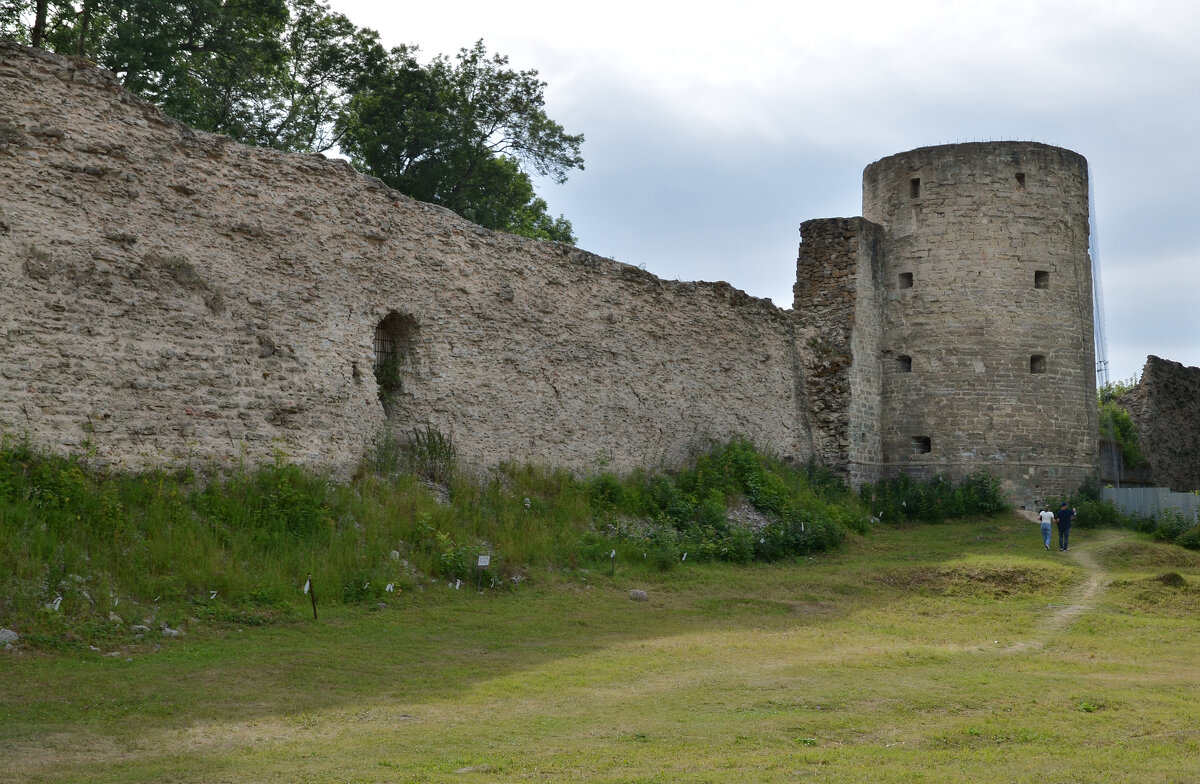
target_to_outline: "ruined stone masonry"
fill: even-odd
[[[745,437],[786,458],[821,460],[857,483],[900,472],[958,477],[981,468],[994,472],[1017,500],[1070,490],[1095,473],[1097,459],[1085,161],[1069,151],[1034,143],[988,143],[926,148],[883,159],[864,172],[864,218],[808,221],[803,226],[792,311],[719,283],[674,282],[578,249],[486,231],[439,207],[415,202],[339,161],[252,148],[184,127],[127,92],[103,69],[16,45],[0,42],[0,429],[62,451],[84,451],[117,467],[252,463],[276,457],[349,473],[383,430],[432,427],[452,436],[463,458],[479,465],[507,460],[619,469],[676,463],[708,438]]]
[[[1129,472],[1111,460],[1101,464],[1105,481],[1118,484],[1150,484],[1167,487],[1178,492],[1192,492],[1200,490],[1200,368],[1190,367],[1152,355],[1148,357],[1138,384],[1131,390],[1117,399],[1117,403],[1128,410],[1137,428],[1139,448],[1149,463],[1148,470]]]

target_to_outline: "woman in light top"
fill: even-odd
[[[1042,536],[1044,543],[1044,547],[1048,552],[1052,533],[1052,524],[1055,517],[1048,507],[1044,507],[1039,513],[1039,518]]]

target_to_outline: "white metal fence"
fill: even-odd
[[[1200,494],[1174,492],[1167,488],[1150,487],[1120,488],[1106,487],[1102,491],[1102,498],[1113,502],[1120,511],[1126,514],[1148,517],[1156,517],[1161,510],[1170,508],[1179,509],[1187,519],[1196,520],[1200,507]]]

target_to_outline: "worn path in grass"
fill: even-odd
[[[1094,557],[1093,550],[1120,535],[1114,531],[1089,532],[1092,538],[1086,543],[1071,548],[1066,552],[1069,559],[1087,572],[1086,578],[1063,598],[1067,600],[1065,604],[1048,605],[1052,610],[1037,627],[1036,636],[1032,639],[1021,641],[1007,647],[1008,651],[1015,652],[1042,648],[1048,640],[1060,633],[1071,623],[1083,614],[1094,609],[1109,583],[1108,575]]]

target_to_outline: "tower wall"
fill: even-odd
[[[1075,488],[1097,472],[1097,444],[1087,168],[1084,157],[1067,150],[1031,142],[955,144],[917,149],[879,160],[864,169],[863,217],[883,226],[881,380],[882,473],[960,478],[981,468],[1002,478],[1011,497],[1029,504]]]
[[[854,484],[876,480],[882,453],[879,422],[880,408],[880,343],[882,336],[882,227],[860,217],[809,220],[803,223],[794,290],[794,312],[797,316],[796,355],[806,394],[797,397],[809,403],[808,425],[812,435],[813,453],[826,465],[844,474]]]

